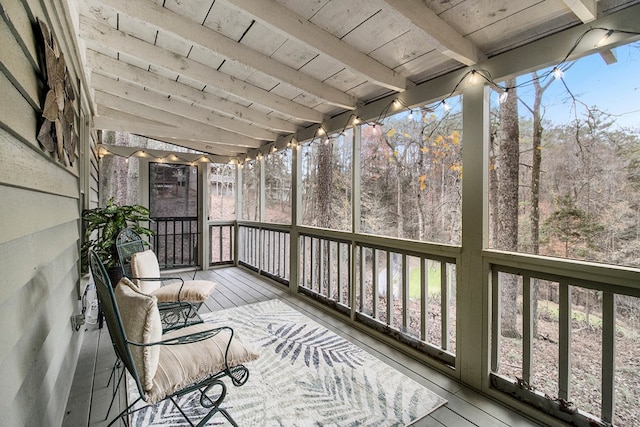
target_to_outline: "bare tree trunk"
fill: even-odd
[[[540,181],[542,154],[542,133],[543,135],[541,104],[542,96],[545,91],[553,80],[551,80],[543,86],[541,86],[536,71],[532,75],[535,92],[533,111],[533,133],[532,156],[531,191],[531,206],[530,229],[531,251],[534,255],[539,253],[539,233],[540,211],[539,207],[540,193]],[[537,337],[538,329],[537,314],[538,310],[539,290],[539,280],[535,278],[532,282],[533,286],[532,293],[532,315],[534,320],[533,327],[533,334]]]
[[[397,238],[404,238],[404,223],[403,210],[402,197],[403,193],[402,184],[402,179],[399,166],[398,164],[398,172],[396,175],[396,193],[397,201],[396,205],[397,227]]]
[[[498,197],[498,191],[497,162],[497,158],[496,154],[497,150],[496,143],[497,135],[492,131],[490,139],[490,143],[489,160],[490,164],[489,177],[489,194],[490,200],[489,207],[490,205],[491,237],[491,248],[498,248],[498,228],[499,212],[497,199]]]
[[[317,227],[329,228],[331,220],[331,196],[333,172],[332,163],[332,145],[321,143],[318,149],[316,205],[316,210],[315,217],[317,221]],[[317,257],[315,262],[318,281],[318,290],[321,294],[326,286],[326,280],[328,277],[329,264]],[[329,249],[328,241],[324,240],[318,247],[319,252],[321,244],[325,255]],[[325,280],[321,282],[320,277],[324,277]]]
[[[321,143],[318,149],[317,176],[316,201],[316,211],[314,216],[316,220],[316,226],[325,228],[329,227],[331,218],[330,204],[331,198],[332,176],[332,155],[331,145]]]
[[[498,194],[498,249],[517,251],[518,239],[518,195],[519,161],[519,131],[518,102],[515,89],[501,106],[499,114],[500,127],[499,132],[499,160],[497,173],[499,189]],[[521,337],[517,325],[517,316],[518,312],[517,301],[519,290],[516,275],[505,275],[502,285],[501,305],[502,311],[502,335],[506,337]],[[515,87],[514,79],[505,82],[508,87]]]

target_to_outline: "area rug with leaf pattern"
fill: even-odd
[[[227,409],[239,426],[396,426],[410,425],[447,402],[415,381],[277,299],[206,314],[204,320],[214,325],[230,325],[240,339],[260,354],[260,358],[246,365],[250,371],[249,381],[241,387],[228,386],[228,393],[222,406]],[[188,425],[174,405],[168,400],[133,414],[131,420],[133,426],[177,426]],[[198,392],[182,397],[181,402],[188,415],[198,419]],[[223,416],[217,413],[206,425],[229,425]],[[136,385],[129,382],[129,399],[137,397]]]

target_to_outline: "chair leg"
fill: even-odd
[[[128,415],[130,410],[140,401],[143,399],[139,397],[125,409],[114,418],[107,426],[108,427],[112,426],[116,421],[122,418],[126,415]],[[127,424],[126,420],[124,424]]]
[[[114,384],[114,388],[112,392],[112,396],[109,407],[104,419],[106,421],[109,415],[111,409],[115,400],[115,398],[117,394],[121,383],[125,373],[125,369],[122,369],[119,376],[117,384]],[[119,360],[117,360],[115,365],[114,363],[114,369],[116,369],[116,366],[119,366]],[[114,376],[114,383],[115,381],[115,374]],[[114,372],[116,371],[111,371]]]

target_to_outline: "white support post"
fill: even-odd
[[[301,186],[302,168],[300,156],[301,148],[297,143],[291,147],[291,154],[292,163],[291,168],[292,172],[291,183],[291,224],[290,235],[289,258],[289,291],[297,295],[299,282],[299,274],[300,262],[299,258],[300,244],[300,240],[298,228],[300,221],[302,209],[301,208]]]
[[[457,263],[456,322],[456,369],[464,383],[477,389],[489,386],[488,363],[488,354],[490,343],[488,334],[489,326],[488,277],[485,277],[482,253],[488,229],[487,200],[489,127],[489,87],[481,85],[476,85],[463,90],[463,155],[464,178],[462,182],[462,251]],[[480,349],[481,357],[477,356]]]
[[[615,350],[616,346],[615,315],[616,309],[615,300],[615,296],[612,292],[604,291],[602,297],[603,313],[602,334],[602,412],[601,416],[604,421],[611,423],[614,421],[615,407]]]
[[[199,236],[200,242],[199,261],[200,267],[203,271],[209,269],[211,256],[210,252],[211,246],[211,237],[208,226],[209,208],[208,198],[210,197],[209,178],[209,173],[210,169],[207,162],[198,166],[198,174],[200,181],[200,193],[198,196],[198,210],[201,214],[199,220],[200,224],[199,225],[201,231]]]
[[[351,202],[352,224],[351,228],[352,236],[360,232],[360,206],[361,184],[360,175],[361,177],[361,159],[360,155],[361,149],[361,126],[354,126],[353,130],[352,147],[352,198]],[[362,246],[359,251],[359,247],[355,238],[351,240],[350,265],[350,284],[349,293],[351,301],[351,319],[355,319],[356,311],[356,280],[356,263],[359,259],[360,265],[360,311],[362,311],[364,302],[363,263],[364,263]]]
[[[235,198],[235,202],[236,222],[234,230],[234,255],[233,253],[234,264],[237,268],[239,259],[240,233],[238,222],[239,219],[241,219],[242,207],[242,203],[243,201],[241,191],[242,193],[242,165],[238,164],[236,167],[236,179]]]

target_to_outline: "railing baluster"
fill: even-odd
[[[372,318],[379,319],[378,308],[378,288],[379,284],[378,275],[378,260],[379,262],[378,253],[378,249],[372,248],[372,302]]]
[[[300,281],[299,285],[303,287],[305,287],[306,280],[307,262],[307,249],[306,251],[307,246],[306,244],[308,237],[306,236],[301,236],[300,243],[302,246],[302,259],[301,257],[302,263],[302,271],[300,277]]]
[[[362,312],[364,311],[365,303],[365,284],[364,278],[366,259],[364,247],[360,245],[358,248],[359,256],[360,260],[359,265],[359,290],[360,298],[359,311]]]
[[[491,268],[491,275],[492,314],[491,325],[491,335],[492,339],[491,352],[491,372],[499,372],[499,358],[501,343],[501,304],[500,306],[501,285],[499,281],[499,271],[495,268]]]
[[[428,262],[426,258],[420,258],[420,287],[421,291],[420,314],[421,321],[420,322],[420,340],[426,341],[427,337],[428,305],[428,279],[427,275],[428,273],[427,262]]]
[[[332,285],[333,280],[331,279],[333,278],[332,271],[332,260],[333,258],[332,253],[333,253],[332,249],[333,245],[336,242],[330,241],[328,241],[328,270],[327,293],[327,298],[332,298],[332,290],[333,286]]]
[[[450,335],[449,330],[450,326],[449,315],[449,295],[447,263],[443,261],[440,263],[441,281],[441,347],[444,351],[449,349],[449,337]]]
[[[409,286],[409,276],[407,255],[403,253],[401,260],[402,265],[401,268],[402,307],[402,327],[405,332],[409,329],[409,301],[410,297]]]
[[[524,274],[522,277],[523,285],[523,345],[522,349],[523,353],[522,358],[522,372],[523,378],[527,383],[531,383],[532,365],[532,341],[533,325],[532,312],[531,289],[531,279],[529,275]]]
[[[338,257],[337,268],[338,273],[337,286],[337,290],[336,288],[337,293],[336,297],[336,301],[340,301],[342,290],[342,277],[343,273],[342,264],[342,248],[343,244],[340,242],[338,244],[338,249],[337,247],[338,252],[337,257]]]
[[[570,356],[571,316],[571,290],[569,284],[565,281],[559,282],[559,395],[558,397],[565,400],[569,400],[570,396]]]
[[[616,339],[615,328],[615,297],[613,293],[608,291],[603,291],[602,308],[602,405],[601,416],[604,421],[612,423],[615,411],[615,390],[614,386],[615,376],[615,343]]]
[[[391,272],[392,270],[391,255],[391,251],[386,251],[386,257],[387,269],[386,268],[387,277],[387,325],[391,325],[393,317],[393,299],[392,280],[392,276]]]

